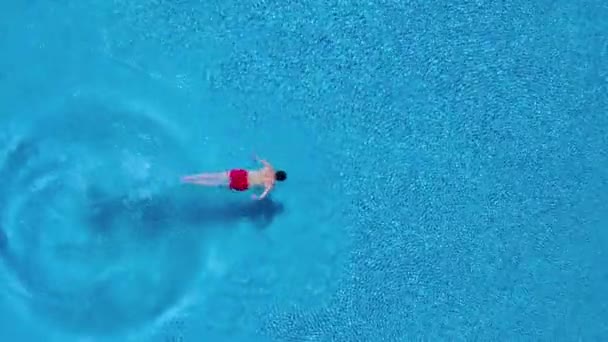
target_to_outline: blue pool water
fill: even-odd
[[[0,336],[11,341],[363,341],[457,340],[596,341],[608,339],[608,22],[608,5],[605,1],[461,2],[417,1],[187,1],[165,0],[61,1],[4,1],[0,10]],[[247,195],[181,185],[178,179],[185,174],[253,166],[253,152],[267,158],[290,175],[267,202],[252,202]]]

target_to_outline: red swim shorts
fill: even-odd
[[[248,175],[248,171],[241,169],[234,169],[229,172],[229,188],[233,190],[240,191],[244,191],[249,188]]]

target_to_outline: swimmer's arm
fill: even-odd
[[[272,186],[269,186],[268,188],[267,186],[263,193],[259,196],[255,195],[252,196],[254,199],[261,200],[265,198],[268,194],[272,188]]]
[[[269,168],[271,168],[271,165],[265,160],[258,157],[260,156],[254,155],[254,159],[258,162],[262,163],[265,166]]]

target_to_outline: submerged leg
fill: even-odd
[[[186,176],[182,177],[182,182],[203,185],[209,185],[211,186],[222,185],[226,183],[228,178],[226,172],[221,172],[219,173],[205,173],[193,175]]]
[[[184,181],[187,183],[200,185],[213,186],[217,186],[223,184],[215,180],[193,180],[189,181]]]

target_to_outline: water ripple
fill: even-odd
[[[189,223],[180,219],[174,182],[188,165],[188,160],[174,134],[162,122],[132,106],[81,95],[70,97],[54,111],[38,117],[24,132],[12,138],[0,168],[2,192],[0,196],[0,254],[5,266],[23,288],[26,295],[18,295],[30,310],[50,323],[80,333],[113,334],[139,327],[153,321],[179,302],[197,274],[199,266],[200,232],[187,228]]]

